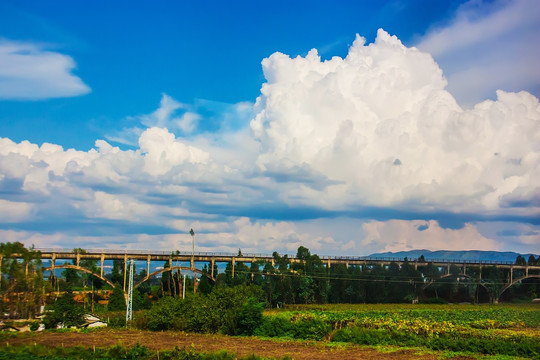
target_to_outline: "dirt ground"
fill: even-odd
[[[0,346],[23,344],[40,344],[53,347],[60,346],[69,347],[79,345],[87,347],[106,347],[118,344],[129,347],[138,343],[152,349],[157,350],[173,349],[176,345],[181,348],[188,348],[193,344],[197,351],[212,352],[224,350],[242,357],[254,354],[265,357],[273,357],[280,358],[288,355],[293,359],[303,360],[344,359],[356,360],[365,359],[438,359],[435,355],[423,354],[413,350],[398,350],[394,352],[379,352],[375,349],[351,345],[345,346],[329,346],[319,342],[262,340],[257,338],[237,337],[176,332],[156,332],[129,330],[116,330],[109,329],[83,333],[72,332],[60,333],[34,333],[22,334],[3,343]],[[468,359],[461,356],[459,359]]]

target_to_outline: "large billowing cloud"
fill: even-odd
[[[17,205],[13,217],[0,223],[11,237],[36,240],[35,232],[47,233],[45,243],[72,244],[64,239],[73,235],[83,246],[104,243],[108,246],[168,248],[189,245],[188,228],[196,228],[199,248],[208,250],[291,251],[302,243],[320,253],[358,253],[405,249],[410,247],[504,249],[508,237],[480,231],[473,221],[495,219],[502,234],[505,230],[505,218],[529,224],[528,235],[516,233],[511,242],[531,251],[540,250],[533,240],[537,233],[540,204],[538,200],[540,171],[540,106],[537,98],[526,92],[497,92],[497,101],[485,101],[469,109],[462,109],[446,89],[446,81],[440,68],[429,54],[404,46],[397,38],[380,30],[375,43],[367,45],[358,35],[347,56],[322,62],[314,49],[305,57],[292,58],[279,52],[262,61],[266,82],[262,87],[249,125],[236,131],[224,125],[218,135],[194,134],[189,140],[176,136],[170,124],[181,104],[164,94],[158,111],[141,119],[140,132],[135,150],[124,150],[98,139],[95,149],[84,152],[49,144],[15,143],[9,139],[0,139],[0,206]],[[462,223],[453,230],[440,226],[448,217]],[[184,135],[194,123],[186,119],[176,130]]]
[[[520,214],[540,209],[532,202],[525,209],[509,199],[538,192],[538,184],[533,180],[540,178],[540,110],[538,99],[526,92],[514,93],[498,92],[498,101],[484,101],[470,110],[463,110],[445,89],[446,83],[441,70],[429,54],[403,46],[397,38],[380,30],[375,43],[366,46],[363,38],[357,37],[346,58],[335,58],[322,62],[314,49],[305,57],[291,58],[278,52],[262,62],[267,82],[263,86],[256,105],[258,112],[251,124],[255,137],[261,142],[261,152],[256,162],[262,170],[278,169],[280,176],[297,177],[300,185],[293,189],[298,201],[333,209],[359,206],[394,207],[404,206],[414,209],[448,210],[458,212],[492,212],[506,208],[505,212]],[[323,192],[306,185],[306,176],[315,182],[322,177],[328,180]]]
[[[78,77],[72,73],[75,67],[75,62],[71,57],[54,51],[46,50],[41,46],[30,43],[0,41],[0,99],[32,100],[63,97],[79,96],[90,92],[90,88]]]

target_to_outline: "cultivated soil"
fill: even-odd
[[[236,337],[178,332],[156,332],[128,330],[105,329],[86,333],[68,332],[57,333],[53,332],[20,334],[4,343],[0,344],[0,348],[7,345],[38,344],[53,347],[62,346],[107,347],[119,344],[129,347],[138,343],[154,350],[170,350],[176,346],[186,349],[193,345],[197,351],[210,352],[225,350],[238,356],[243,357],[255,354],[260,356],[281,358],[287,355],[294,359],[302,360],[345,359],[357,360],[362,359],[420,359],[425,360],[438,358],[438,356],[408,349],[397,349],[391,352],[380,352],[372,348],[349,345],[329,345],[322,342],[265,340],[251,337]],[[465,357],[453,358],[456,359],[473,359]]]

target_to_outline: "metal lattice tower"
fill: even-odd
[[[129,321],[132,320],[132,306],[133,300],[132,302],[133,294],[133,288],[134,266],[134,260],[130,258],[129,263],[129,281],[127,297],[126,319],[126,325],[127,327]]]

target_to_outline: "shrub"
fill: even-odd
[[[121,287],[118,283],[116,283],[114,288],[109,299],[108,306],[108,311],[125,311],[126,309],[125,295]]]
[[[180,299],[169,297],[164,297],[159,299],[145,315],[145,319],[146,327],[150,330],[167,330],[174,329],[180,320],[181,314],[181,310]]]
[[[242,307],[240,314],[240,319],[238,329],[238,333],[242,335],[252,335],[254,331],[262,322],[263,304],[259,303],[251,296],[247,301]]]
[[[76,303],[71,292],[66,292],[62,297],[58,298],[52,306],[51,311],[47,312],[43,320],[44,326],[48,329],[56,328],[61,322],[66,327],[78,326],[84,323],[84,309]]]

